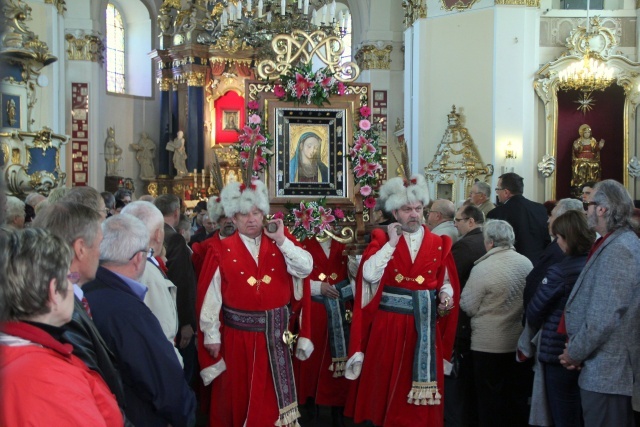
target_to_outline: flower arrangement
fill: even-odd
[[[336,80],[331,72],[326,68],[313,72],[310,63],[298,67],[294,67],[286,74],[280,76],[280,84],[274,85],[274,95],[281,100],[297,103],[313,104],[319,106],[329,102],[330,95],[344,95],[346,87],[343,83]]]
[[[255,176],[267,167],[272,156],[273,139],[270,137],[269,133],[262,129],[261,126],[263,120],[262,115],[259,111],[259,103],[256,101],[250,101],[247,106],[247,124],[243,127],[242,132],[239,137],[239,142],[234,145],[234,149],[238,152],[244,169],[248,171],[251,163],[251,175]]]
[[[354,183],[360,187],[359,192],[364,198],[364,205],[366,208],[373,209],[376,203],[375,198],[377,182],[377,172],[382,171],[381,160],[381,155],[377,140],[379,135],[374,131],[369,118],[372,110],[364,104],[359,110],[360,119],[355,127],[354,134],[354,140],[349,152],[349,157],[354,177]]]
[[[290,211],[286,215],[281,212],[274,213],[274,218],[278,218],[282,219],[286,222],[293,223],[292,234],[300,241],[313,237],[321,233],[325,230],[329,230],[340,220],[344,219],[345,215],[340,208],[333,209],[326,207],[326,198],[322,198],[317,200],[305,202],[301,201],[299,205],[289,204],[285,207]]]

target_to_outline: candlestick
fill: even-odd
[[[202,187],[205,188],[205,169],[202,169]]]

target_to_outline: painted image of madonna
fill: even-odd
[[[290,159],[289,170],[289,178],[290,182],[304,183],[307,182],[328,182],[328,167],[320,160],[322,139],[319,135],[313,132],[305,132],[299,138],[295,153]]]

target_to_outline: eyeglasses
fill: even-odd
[[[133,260],[133,259],[138,253],[142,252],[146,252],[147,254],[147,258],[153,257],[154,251],[153,247],[148,249],[146,248],[136,251],[129,259],[129,261]]]
[[[583,202],[583,207],[585,211],[587,211],[590,205],[596,206],[600,205],[596,202],[590,201],[592,202]]]
[[[457,223],[463,221],[469,220],[469,218],[454,218],[454,221]]]
[[[71,272],[67,275],[67,279],[73,284],[77,284],[80,278],[80,276],[79,272]]]
[[[493,190],[497,191],[501,191],[505,189],[503,188],[497,187]]]

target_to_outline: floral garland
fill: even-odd
[[[301,201],[299,207],[295,207],[296,205],[291,204],[285,205],[290,212],[286,215],[281,212],[274,214],[275,219],[282,219],[286,222],[293,223],[294,225],[291,232],[299,241],[316,236],[325,230],[329,230],[334,227],[337,221],[344,219],[345,215],[341,209],[337,208],[333,209],[326,207],[326,198],[322,198],[315,201]]]
[[[366,104],[358,109],[359,119],[354,127],[353,141],[348,152],[355,185],[359,186],[359,194],[363,197],[364,208],[373,209],[376,204],[375,198],[379,184],[378,173],[383,169],[381,163],[382,156],[378,144],[378,135],[369,119],[372,111]],[[274,86],[273,93],[280,100],[290,102],[312,104],[319,106],[328,103],[331,95],[345,96],[347,87],[341,82],[326,68],[313,72],[310,62],[299,67],[294,67],[286,74],[280,76],[280,83]],[[248,122],[239,138],[239,143],[234,146],[239,153],[244,168],[246,169],[250,158],[253,158],[253,174],[256,175],[267,167],[272,156],[273,140],[267,132],[261,130],[262,116],[259,110],[260,104],[256,101],[249,101],[248,106]],[[306,225],[314,229],[306,219],[302,228],[307,229]]]
[[[247,106],[248,119],[246,124],[243,128],[243,132],[239,137],[239,142],[232,147],[238,152],[244,170],[249,168],[248,164],[252,158],[252,175],[256,176],[268,166],[273,153],[272,149],[273,145],[273,140],[266,130],[263,131],[260,126],[263,120],[262,115],[259,111],[259,103],[256,101],[250,101]]]

